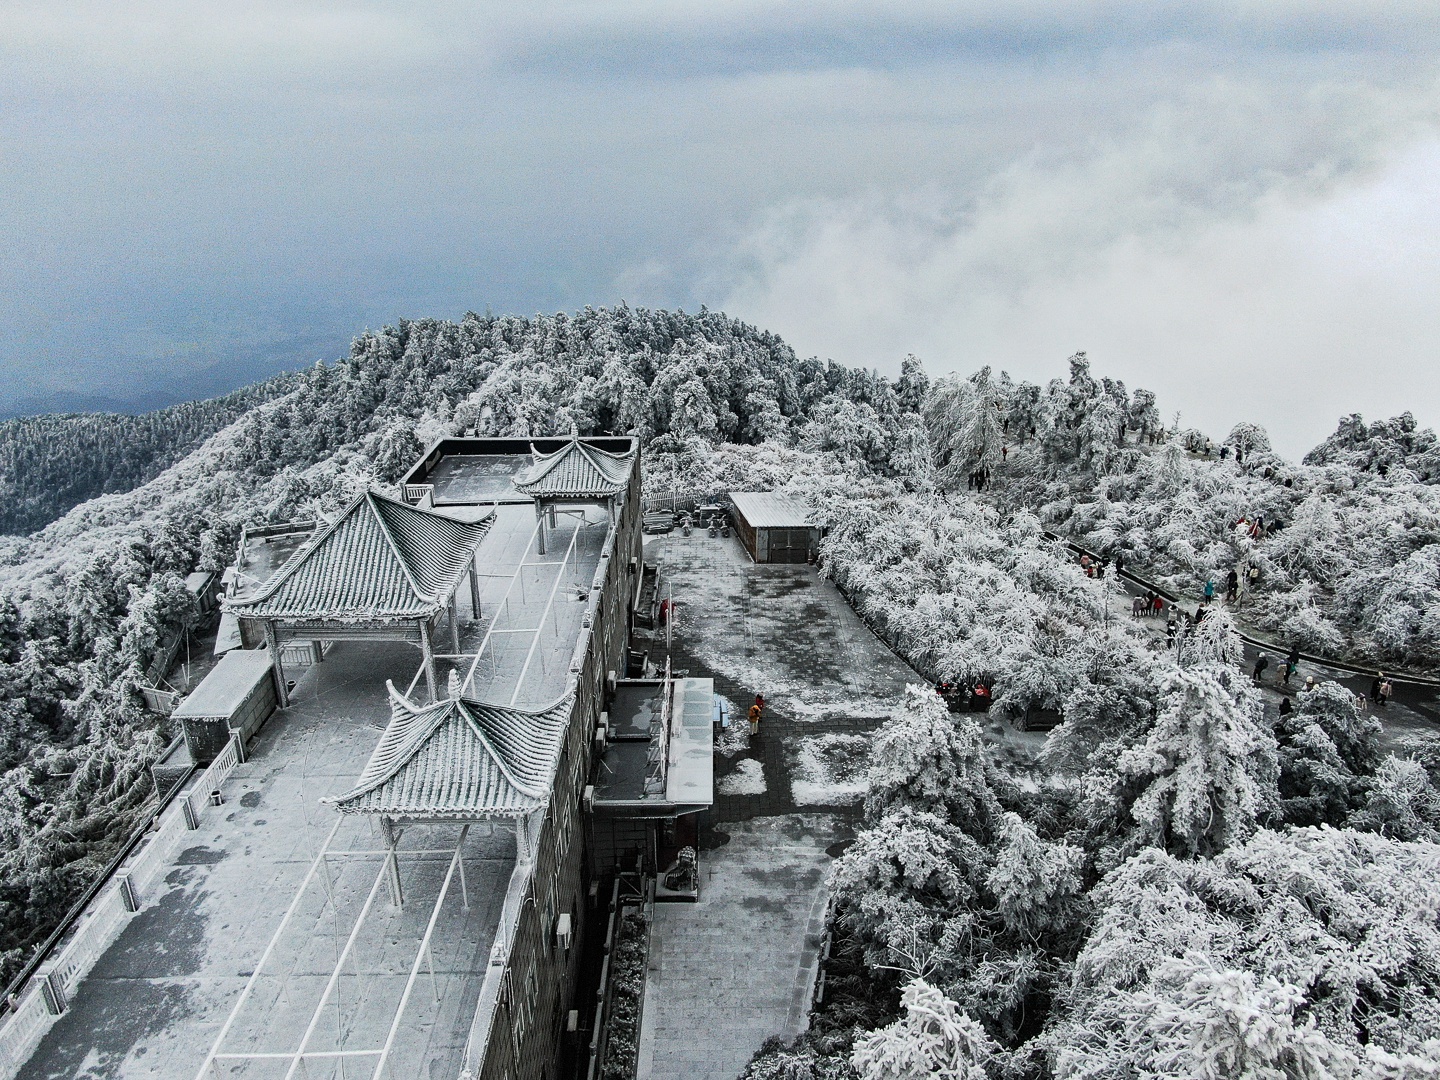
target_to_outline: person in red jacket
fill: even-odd
[[[976,684],[972,693],[972,711],[987,712],[991,703],[991,691],[985,682],[981,681]]]

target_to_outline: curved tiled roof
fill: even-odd
[[[245,617],[349,621],[423,617],[436,613],[457,586],[492,521],[464,522],[410,506],[369,490],[353,501],[333,524],[315,534],[258,592],[241,602],[227,603],[226,609]]]
[[[519,492],[537,498],[609,498],[626,487],[635,458],[634,450],[624,454],[613,454],[582,442],[577,436],[573,436],[562,448],[550,454],[534,456],[532,464],[514,477],[513,484]]]
[[[404,819],[433,818],[469,819],[522,816],[548,802],[551,779],[570,712],[570,696],[541,711],[531,712],[454,697],[429,706],[415,706],[388,684],[392,706],[392,718],[354,789],[325,799],[340,812],[374,814]]]

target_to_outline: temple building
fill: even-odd
[[[639,444],[633,437],[444,440],[429,449],[392,495],[364,490],[330,521],[246,529],[221,599],[226,656],[179,717],[209,761],[193,761],[145,840],[128,853],[15,1003],[0,1040],[0,1075],[73,1075],[100,1061],[109,1073],[177,1078],[373,1076],[554,1080],[583,1071],[594,995],[582,993],[586,935],[604,914],[594,897],[621,867],[648,876],[654,892],[712,800],[710,679],[625,679],[636,606],[653,594],[642,565]]]

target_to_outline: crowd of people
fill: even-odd
[[[1175,644],[1183,621],[1190,630],[1203,622],[1215,597],[1216,587],[1213,578],[1207,578],[1202,589],[1203,597],[1193,614],[1150,587],[1131,599],[1131,613],[1134,618],[1166,617],[1166,645],[1172,648]],[[1276,686],[1282,693],[1280,713],[1287,716],[1294,704],[1288,694],[1299,667],[1300,650],[1298,645],[1293,645],[1283,661],[1275,669]],[[1369,695],[1356,694],[1357,706],[1364,712],[1371,704],[1383,708],[1393,697],[1393,683],[1384,671],[1378,671],[1372,682]],[[1240,568],[1232,568],[1225,579],[1225,600],[1233,604],[1239,592],[1241,577]],[[1271,664],[1271,657],[1263,651],[1257,655],[1252,671],[1252,678],[1256,685],[1262,685]],[[1105,561],[1084,554],[1079,561],[1091,576],[1103,576]],[[1264,520],[1258,516],[1251,522],[1243,519],[1238,524],[1250,526],[1253,537],[1266,535]],[[1253,586],[1259,576],[1259,568],[1251,566],[1246,573],[1247,584]],[[1302,690],[1312,690],[1315,685],[1315,676],[1307,676]]]
[[[968,683],[958,683],[946,681],[936,683],[936,692],[944,701],[950,712],[988,712],[993,699],[990,679],[980,678]]]

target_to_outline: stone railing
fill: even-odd
[[[161,816],[155,830],[121,866],[77,920],[67,941],[12,1000],[10,1010],[0,1022],[0,1080],[13,1080],[95,964],[145,902],[154,898],[175,854],[203,818],[213,796],[240,762],[241,750],[234,738],[187,793],[176,799]]]

